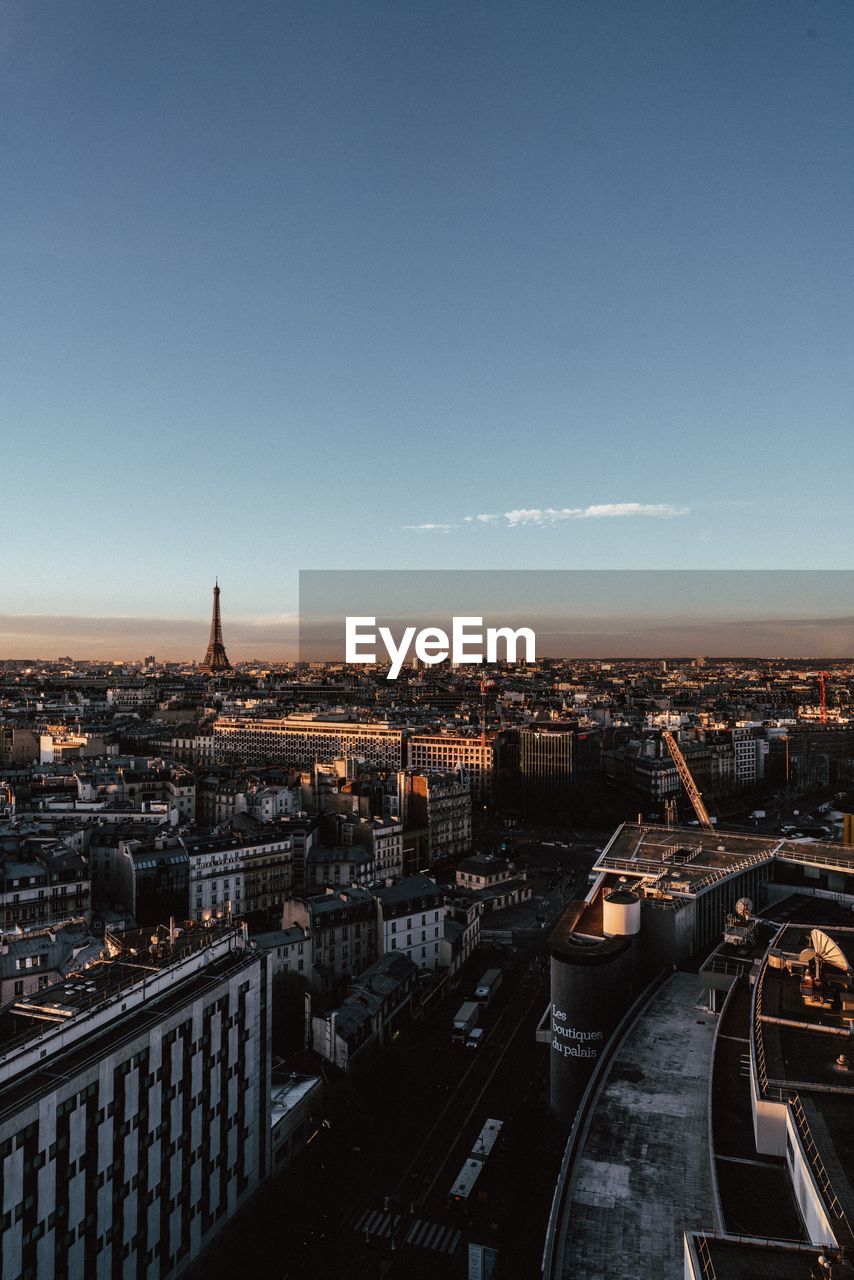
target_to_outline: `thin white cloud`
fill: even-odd
[[[661,503],[651,504],[628,502],[622,503],[593,504],[585,507],[543,508],[517,508],[503,513],[505,527],[536,526],[551,526],[575,520],[594,520],[624,518],[672,518],[689,515],[689,507]],[[455,523],[426,522],[418,524],[407,524],[401,527],[406,530],[440,532],[446,533],[462,526]],[[486,526],[494,524],[501,520],[501,516],[492,512],[463,516],[463,524]]]
[[[542,526],[558,524],[573,520],[639,517],[652,518],[670,518],[688,515],[688,507],[679,507],[667,504],[644,504],[636,503],[615,503],[591,505],[584,508],[519,508],[504,513],[509,528],[525,525],[535,525]]]
[[[663,504],[617,503],[613,504],[592,505],[584,509],[583,518],[601,518],[630,517],[635,516],[657,518],[667,518],[683,516],[689,514],[689,508]]]
[[[409,524],[402,526],[402,529],[420,531],[430,531],[447,532],[460,526],[455,524],[427,522],[419,524]]]

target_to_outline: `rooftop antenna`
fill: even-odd
[[[841,970],[847,973],[850,968],[847,958],[837,943],[822,930],[815,928],[810,932],[810,942],[816,964],[816,980],[820,978],[820,965],[824,964]]]

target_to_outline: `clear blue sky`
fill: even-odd
[[[854,7],[849,0],[667,2],[414,0],[311,2],[8,0],[0,8],[0,404],[3,585],[0,654],[23,652],[28,614],[201,619],[203,649],[212,582],[219,573],[225,616],[269,628],[295,607],[298,568],[852,567],[852,281],[854,277]]]

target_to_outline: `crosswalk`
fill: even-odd
[[[405,1243],[413,1246],[451,1255],[455,1254],[460,1246],[461,1238],[461,1231],[450,1226],[417,1220],[410,1226],[405,1238]]]
[[[407,1229],[402,1243],[410,1247],[427,1250],[453,1257],[461,1247],[462,1233],[452,1226],[414,1218]],[[369,1209],[363,1210],[354,1209],[345,1215],[344,1225],[367,1239],[388,1240],[396,1239],[400,1246],[398,1230],[403,1219],[401,1214]]]
[[[355,1210],[346,1216],[345,1225],[351,1226],[356,1231],[363,1235],[378,1238],[390,1238],[394,1236],[402,1219],[402,1215],[378,1210],[368,1210],[361,1211]]]

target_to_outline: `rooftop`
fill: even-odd
[[[300,1075],[296,1074],[282,1075],[274,1073],[271,1086],[271,1124],[273,1128],[296,1108],[312,1091],[321,1089],[322,1083],[321,1077]]]
[[[329,890],[325,893],[308,897],[307,904],[312,918],[334,912],[340,912],[353,907],[374,908],[374,896],[370,891],[349,885],[346,889],[336,890]]]
[[[362,863],[373,861],[373,853],[365,846],[357,845],[331,847],[321,846],[315,846],[305,853],[305,863],[346,862]]]
[[[129,963],[118,962],[113,986],[98,978],[94,994],[86,989],[91,969],[39,994],[45,1001],[46,1020],[33,1019],[18,1036],[8,1036],[17,1019],[7,1006],[0,1016],[0,1117],[16,1112],[30,1101],[54,1090],[60,1073],[71,1077],[91,1064],[100,1062],[114,1050],[120,1037],[117,1023],[121,1023],[121,1038],[139,1033],[146,1027],[160,1027],[173,1011],[183,1008],[196,991],[209,991],[211,977],[231,972],[251,963],[252,957],[242,948],[240,936],[234,929],[198,927],[209,938],[197,958],[186,941],[180,958],[164,962],[164,971],[145,972]],[[51,1000],[59,1017],[50,1017]],[[109,962],[101,962],[102,974],[110,967]]]
[[[616,1276],[648,1277],[652,1280],[683,1274],[683,1231],[714,1225],[708,1139],[707,1102],[714,1024],[705,1014],[705,991],[696,975],[680,972],[673,974],[646,1005],[614,1056],[591,1114],[589,1128],[576,1157],[559,1224],[552,1276],[564,1280],[612,1280]]]
[[[458,865],[457,871],[481,876],[498,874],[509,870],[510,865],[506,859],[498,858],[491,854],[474,854],[462,859]]]
[[[18,1047],[29,1038],[37,1037],[50,1026],[67,1025],[69,1021],[108,1003],[127,990],[210,945],[235,930],[226,924],[203,926],[191,924],[188,928],[175,930],[171,937],[168,927],[128,931],[115,935],[107,932],[98,958],[77,970],[70,972],[65,980],[14,1001],[0,1010],[0,1060],[7,1050]]]
[[[627,877],[647,878],[660,877],[683,886],[678,892],[695,894],[724,878],[748,867],[774,860],[820,867],[854,874],[854,850],[822,841],[789,839],[704,830],[699,827],[667,827],[624,823],[617,830],[596,863],[596,870],[618,872]]]
[[[432,878],[423,874],[417,874],[399,880],[394,884],[376,889],[376,894],[384,908],[407,903],[417,904],[426,898],[432,901],[442,897],[442,892]]]

